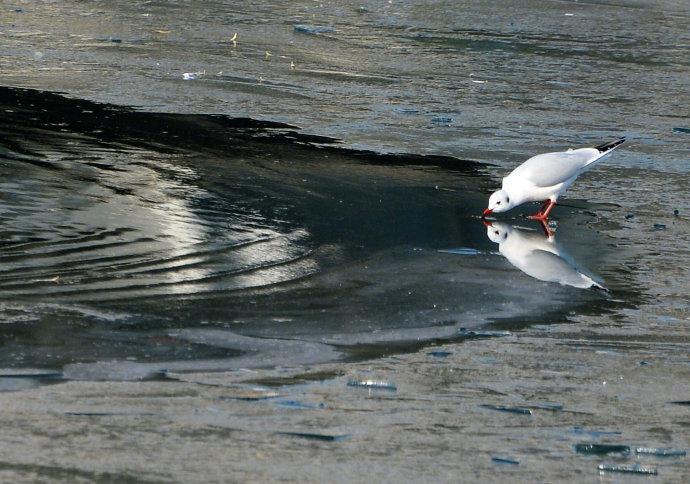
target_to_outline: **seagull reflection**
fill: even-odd
[[[579,288],[589,288],[594,287],[605,289],[596,279],[597,277],[578,265],[568,251],[556,241],[555,237],[548,227],[544,227],[545,235],[511,226],[503,222],[485,221],[487,228],[487,235],[492,242],[499,244],[499,251],[513,265],[528,275],[542,281],[558,283]]]

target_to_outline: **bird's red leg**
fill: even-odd
[[[550,201],[549,205],[545,212],[544,213],[542,208],[542,216],[545,220],[548,216],[548,215],[555,204],[555,202],[554,201]]]
[[[551,202],[551,200],[550,199],[545,201],[540,210],[540,211],[533,215],[530,215],[526,218],[541,220],[547,219],[546,218],[551,209],[555,203],[556,202]]]

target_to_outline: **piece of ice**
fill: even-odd
[[[394,110],[398,113],[403,114],[418,114],[421,112],[417,109],[411,108],[397,108]]]
[[[303,25],[294,25],[294,31],[296,32],[308,34],[313,35],[320,33],[331,32],[335,31],[335,28],[327,26]]]
[[[532,415],[532,411],[530,409],[519,407],[511,407],[500,405],[494,405],[482,404],[481,407],[492,410],[505,412],[518,414],[525,415]]]
[[[493,462],[505,464],[519,465],[520,461],[515,459],[509,458],[495,457],[490,458]]]
[[[293,400],[289,400],[287,401],[283,401],[275,402],[276,405],[282,407],[293,409],[300,409],[309,410],[323,408],[326,406],[322,403],[317,405],[313,405]]]
[[[297,437],[316,440],[327,441],[335,441],[343,439],[349,436],[346,434],[319,434],[315,433],[299,432],[281,431],[275,433],[282,435]]]
[[[599,455],[606,455],[612,453],[619,453],[623,455],[627,455],[630,454],[630,447],[626,445],[616,444],[605,444],[585,443],[581,443],[574,446],[577,453]]]
[[[70,417],[100,418],[107,417],[123,417],[121,416],[130,417],[150,417],[161,416],[155,413],[149,412],[64,412],[63,414]]]
[[[452,123],[452,118],[448,117],[435,117],[431,119],[431,123],[436,126],[450,126]]]
[[[679,456],[686,456],[686,451],[681,449],[667,449],[648,447],[637,447],[634,452],[637,454],[651,455],[664,457]]]
[[[276,391],[268,390],[257,390],[249,389],[247,390],[239,390],[235,392],[227,392],[223,395],[219,395],[217,398],[224,400],[228,399],[235,400],[254,401],[270,399],[282,396],[282,394]]]
[[[432,351],[427,353],[427,355],[435,357],[446,357],[451,355],[453,353],[446,351],[442,351],[438,350],[440,351]]]
[[[366,379],[357,379],[348,381],[347,386],[354,387],[359,387],[371,389],[381,390],[396,391],[397,387],[394,382],[388,380]]]
[[[597,469],[601,472],[610,472],[631,473],[640,474],[657,475],[658,473],[657,469],[653,467],[638,465],[614,465],[600,464]]]

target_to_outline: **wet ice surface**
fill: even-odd
[[[3,221],[6,226],[0,285],[8,301],[2,308],[6,321],[3,366],[63,369],[66,379],[153,379],[166,370],[225,370],[229,368],[324,362],[356,355],[376,356],[387,345],[409,350],[434,340],[463,339],[465,329],[507,321],[516,328],[577,311],[600,311],[627,304],[602,292],[576,290],[592,286],[535,276],[528,268],[516,271],[494,254],[495,230],[529,234],[518,240],[557,248],[572,262],[574,258],[536,226],[513,229],[501,221],[487,228],[477,217],[485,201],[476,164],[456,159],[354,152],[326,145],[329,140],[302,135],[290,127],[210,116],[137,113],[34,91],[5,89],[5,165]],[[561,236],[577,238],[579,255],[611,274],[633,253],[607,248],[606,238],[582,226],[572,236],[564,229]],[[563,263],[534,263],[539,269],[558,273]],[[611,276],[611,282],[634,297],[628,284]]]
[[[459,6],[453,2],[348,4],[321,2],[258,3],[105,2],[2,5],[2,85],[66,92],[71,102],[41,92],[3,90],[1,137],[0,356],[4,441],[0,473],[13,483],[50,479],[173,481],[280,480],[439,480],[515,480],[688,481],[688,414],[688,169],[688,13],[685,1],[628,4],[522,2],[507,9],[502,1]],[[528,205],[501,218],[501,228],[523,240],[517,252],[493,240],[476,216],[503,175],[532,154],[599,143],[626,134],[631,141],[572,187],[553,212],[555,243],[518,214],[534,210]],[[549,246],[557,264],[523,267],[515,258]],[[576,288],[570,267],[609,290]],[[630,449],[630,453],[582,453],[586,449]],[[342,139],[342,151],[324,136]],[[413,155],[385,157],[385,151]]]
[[[623,470],[639,466],[656,471],[662,481],[683,482],[688,478],[687,456],[680,453],[666,456],[635,451],[641,447],[687,450],[687,407],[670,402],[687,397],[686,389],[677,383],[687,374],[687,353],[666,345],[639,338],[612,352],[613,338],[587,324],[534,327],[530,332],[498,338],[485,337],[435,348],[452,354],[440,359],[419,351],[365,362],[204,373],[168,373],[166,382],[72,382],[28,391],[0,393],[5,441],[3,469],[9,475],[49,477],[75,474],[92,480],[213,481],[302,479],[311,482],[325,479],[342,482],[366,479],[420,481],[431,475],[443,482],[454,482],[460,474],[484,482],[507,476],[518,482],[531,482],[536,474],[551,482],[601,479],[605,482],[630,482],[631,475]],[[596,445],[614,450],[628,447],[632,452],[582,452],[577,450]],[[102,459],[79,459],[78,450],[85,448]],[[523,411],[498,411],[494,408],[519,409]],[[599,466],[616,470],[599,473]],[[34,449],[43,449],[37,461]]]

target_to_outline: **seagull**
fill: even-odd
[[[526,202],[546,200],[537,214],[527,216],[532,219],[545,220],[558,199],[576,179],[580,174],[593,166],[600,161],[614,149],[626,141],[625,136],[614,141],[605,143],[593,148],[570,149],[564,152],[556,152],[537,155],[529,159],[515,169],[507,176],[503,178],[502,189],[493,193],[489,200],[488,207],[483,213],[482,218],[492,213],[498,213],[507,211]]]
[[[554,235],[550,234],[545,237],[535,232],[531,232],[496,221],[490,222],[484,221],[487,228],[487,235],[492,242],[499,244],[499,251],[511,264],[530,276],[542,281],[553,282],[584,289],[594,287],[604,290],[608,290],[600,284],[601,280],[596,276],[577,264],[572,255],[560,244],[556,240]]]

